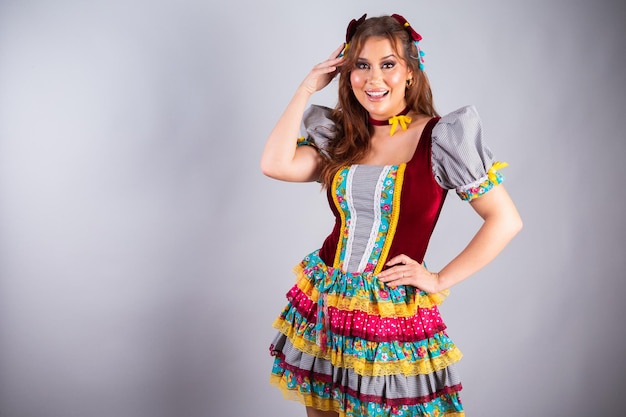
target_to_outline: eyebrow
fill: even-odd
[[[391,54],[387,56],[381,58],[381,61],[384,60],[391,58],[396,58],[395,54]],[[368,61],[368,59],[362,57],[358,57],[357,60]]]

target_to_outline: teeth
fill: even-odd
[[[381,97],[383,96],[388,92],[384,91],[379,91],[375,92],[367,92],[368,95],[374,97]]]

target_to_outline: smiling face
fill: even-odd
[[[399,113],[406,107],[405,92],[407,79],[412,78],[412,74],[401,55],[402,48],[399,42],[395,50],[388,38],[373,37],[366,40],[359,54],[354,67],[349,75],[353,93],[359,102],[368,112],[373,119],[385,120]]]

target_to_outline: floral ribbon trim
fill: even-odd
[[[463,201],[471,201],[476,198],[481,196],[489,191],[496,185],[498,185],[504,181],[504,177],[498,170],[508,166],[508,163],[496,161],[487,172],[486,178],[479,180],[479,183],[457,189],[457,194]]]

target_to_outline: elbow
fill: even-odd
[[[271,178],[276,178],[278,174],[277,172],[276,165],[270,161],[264,158],[263,157],[260,163],[260,169],[263,174],[264,175]]]
[[[260,164],[260,169],[263,175],[268,176],[272,176],[270,175],[271,171],[270,166],[262,160]]]
[[[261,171],[264,176],[274,179],[280,179],[280,177],[278,173],[274,170],[265,168],[266,167],[261,167]]]
[[[520,216],[516,215],[508,222],[509,228],[509,232],[511,236],[511,238],[518,234],[521,231],[523,227],[523,222]]]
[[[268,162],[262,161],[260,165],[260,169],[263,175],[270,178],[278,180],[287,181],[293,181],[293,176],[288,169],[289,168],[277,163],[270,161]]]
[[[512,239],[522,230],[523,226],[523,222],[519,214],[515,211],[491,218],[487,218],[485,222],[487,224],[491,224],[502,238],[509,242]]]

